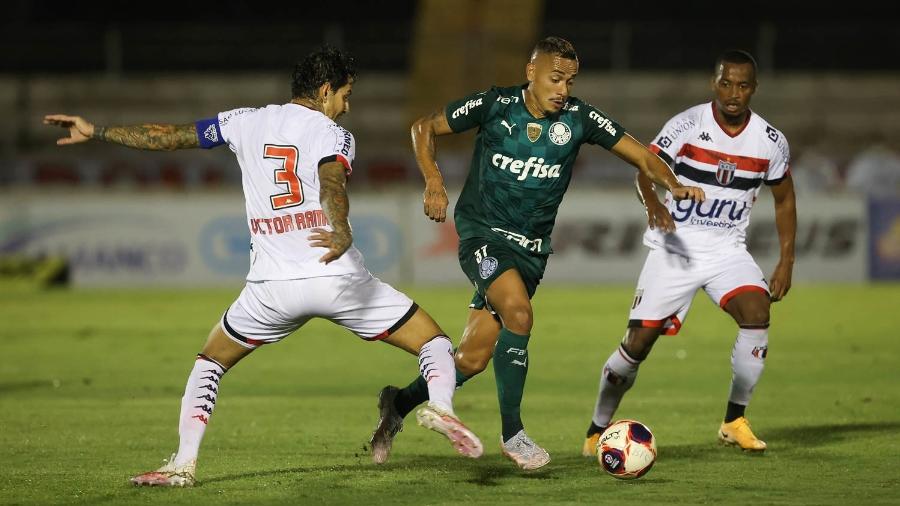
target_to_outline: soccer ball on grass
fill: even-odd
[[[609,474],[618,479],[635,479],[641,477],[649,471],[656,460],[657,452],[655,438],[649,428],[639,422],[632,420],[620,420],[611,424],[602,434],[598,443],[598,460],[602,468]]]

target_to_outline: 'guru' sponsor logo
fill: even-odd
[[[701,203],[696,203],[692,200],[685,200],[677,201],[675,207],[672,211],[673,219],[677,222],[685,222],[692,215],[702,218],[728,220],[731,222],[740,221],[744,216],[745,211],[749,213],[750,206],[745,202],[740,202],[724,199],[718,199],[708,200]],[[703,223],[692,219],[692,224],[705,224],[711,226],[721,227],[721,224]],[[734,224],[730,223],[726,228],[730,228]]]

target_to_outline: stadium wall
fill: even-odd
[[[0,194],[0,255],[59,256],[69,259],[73,286],[239,286],[249,266],[248,229],[240,193],[195,194],[191,193],[16,193]],[[412,189],[378,193],[352,193],[351,217],[356,245],[363,251],[370,271],[391,283],[432,285],[468,283],[459,269],[456,256],[457,241],[452,223],[434,224],[423,216],[420,191]],[[544,282],[585,283],[634,283],[639,272],[646,252],[641,240],[645,224],[642,210],[631,193],[573,189],[565,199],[552,239],[554,250]],[[900,243],[898,214],[885,217],[882,204],[877,215],[884,238],[870,241],[868,221],[873,208],[863,197],[844,196],[825,199],[800,196],[795,282],[827,281],[852,282],[868,280],[872,249]],[[754,208],[747,244],[767,274],[779,259],[772,201],[766,190]]]

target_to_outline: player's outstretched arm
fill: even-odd
[[[45,115],[43,123],[69,129],[69,137],[57,139],[57,145],[64,145],[75,144],[95,139],[139,149],[152,150],[171,150],[201,147],[195,124],[174,125],[170,124],[147,124],[128,126],[114,126],[108,127],[96,126],[79,116],[57,115]]]
[[[770,288],[771,300],[776,302],[786,296],[791,286],[794,260],[795,240],[797,223],[794,187],[791,176],[787,174],[779,183],[771,186],[774,198],[776,227],[780,245],[780,259],[770,279]]]
[[[648,225],[650,229],[657,229],[665,233],[670,233],[675,231],[676,227],[672,216],[667,207],[659,201],[653,182],[646,176],[642,172],[638,172],[635,183],[638,197],[643,204],[648,218]]]
[[[613,146],[611,151],[622,159],[634,166],[651,181],[662,185],[668,189],[676,200],[690,199],[700,203],[706,198],[702,189],[698,187],[683,186],[669,167],[661,158],[650,151],[642,144],[627,133]]]
[[[346,191],[346,168],[339,162],[328,162],[319,167],[320,193],[320,200],[323,207],[323,211],[332,227],[332,232],[322,228],[313,228],[309,237],[311,246],[328,248],[327,252],[320,258],[320,262],[328,264],[343,255],[352,243],[352,233],[348,219],[349,213],[349,201]]]
[[[424,212],[432,220],[438,222],[444,222],[449,201],[443,182],[443,178],[435,159],[435,136],[453,133],[443,110],[434,112],[415,121],[411,129],[412,145],[418,166],[425,180],[424,203]]]

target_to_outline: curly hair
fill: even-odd
[[[326,83],[330,83],[332,88],[337,90],[356,78],[356,71],[353,58],[339,50],[329,45],[322,45],[309,54],[299,63],[295,65],[292,77],[292,98],[315,98],[318,88]]]

